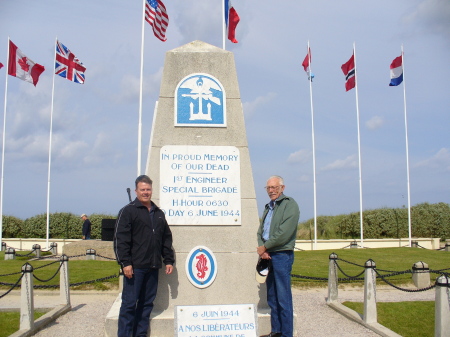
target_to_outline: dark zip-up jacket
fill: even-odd
[[[165,265],[173,265],[175,261],[172,246],[172,234],[164,215],[163,211],[152,202],[150,213],[147,207],[136,198],[136,199],[124,207],[119,212],[115,226],[114,241],[114,249],[118,263],[123,267],[131,265],[135,268],[162,268],[162,259]]]
[[[90,236],[91,230],[91,222],[88,220],[90,219],[86,219],[83,224],[82,229],[82,235],[86,237]]]

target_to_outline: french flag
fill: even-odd
[[[240,20],[239,16],[236,11],[232,5],[230,0],[224,0],[225,10],[225,23],[227,28],[228,38],[231,42],[235,43],[239,43],[238,42],[235,37],[235,32],[237,25],[238,24]]]
[[[402,83],[403,79],[403,75],[402,56],[400,56],[395,58],[392,62],[390,66],[390,74],[391,80],[389,84],[389,86],[397,86]]]

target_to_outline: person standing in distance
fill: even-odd
[[[265,188],[271,201],[265,207],[257,234],[257,239],[258,243],[257,252],[262,259],[271,259],[271,268],[266,279],[267,295],[268,304],[271,310],[271,333],[260,337],[293,337],[293,304],[291,288],[291,272],[294,259],[294,249],[297,230],[300,213],[298,204],[294,199],[283,194],[285,186],[282,176],[271,176],[268,180]]]
[[[86,214],[83,214],[80,216],[83,221],[82,232],[82,239],[85,240],[90,240],[91,228],[91,223]]]
[[[170,275],[173,271],[174,255],[172,244],[172,234],[162,210],[151,201],[152,193],[152,181],[147,175],[141,175],[136,179],[135,184],[136,199],[121,209],[115,225],[114,242],[114,248],[117,260],[120,265],[125,276],[122,293],[122,300],[118,322],[118,337],[147,336],[150,323],[150,314],[153,308],[153,302],[157,293],[159,269],[165,264],[165,272]]]

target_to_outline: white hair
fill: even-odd
[[[284,180],[281,176],[275,175],[271,176],[270,176],[267,181],[268,181],[272,179],[278,179],[280,184],[280,185],[284,185]]]

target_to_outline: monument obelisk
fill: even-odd
[[[173,235],[173,244],[176,255],[175,272],[170,276],[161,271],[158,292],[151,318],[151,336],[174,336],[177,306],[224,305],[253,304],[258,313],[257,326],[260,333],[270,331],[270,318],[266,300],[265,285],[261,285],[255,281],[256,251],[256,233],[259,221],[256,198],[245,127],[243,111],[233,53],[200,41],[195,41],[167,52],[161,83],[160,94],[155,109],[146,169],[146,173],[153,181],[153,201],[164,210]],[[107,321],[106,331],[111,330],[111,322]]]

